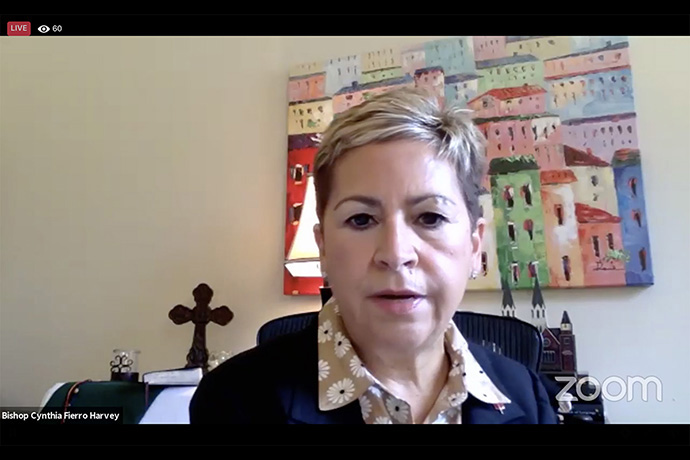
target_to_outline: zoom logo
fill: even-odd
[[[50,31],[50,27],[46,25],[43,25],[38,28],[38,31],[42,33],[46,33]]]

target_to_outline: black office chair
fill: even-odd
[[[458,328],[467,340],[484,346],[497,353],[518,361],[530,369],[536,372],[540,369],[543,350],[543,336],[536,326],[516,318],[466,311],[454,313],[453,319]]]
[[[535,326],[516,318],[473,312],[462,311],[454,314],[453,319],[458,328],[466,339],[486,347],[491,350],[517,361],[536,372],[540,369],[543,346],[543,339],[541,334]],[[296,314],[274,319],[262,325],[257,334],[257,345],[271,339],[282,335],[300,331],[313,323],[318,317],[318,312],[309,312]]]
[[[318,317],[318,312],[305,312],[276,318],[267,322],[261,326],[257,334],[257,346],[267,341],[280,336],[300,331],[311,325]]]

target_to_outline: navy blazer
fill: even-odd
[[[204,376],[190,402],[189,412],[191,424],[364,424],[359,403],[356,399],[344,407],[329,411],[320,411],[318,403],[318,367],[317,322],[299,332],[278,337],[230,358]],[[557,424],[557,416],[549,401],[545,388],[536,374],[518,362],[495,353],[469,341],[469,349],[488,376],[511,401],[502,413],[492,405],[481,402],[470,394],[462,406],[462,424]]]

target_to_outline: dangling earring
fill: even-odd
[[[475,279],[477,278],[478,274],[479,273],[475,270],[472,270],[470,277],[470,278],[474,280]]]

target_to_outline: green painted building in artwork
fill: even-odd
[[[531,288],[537,275],[541,286],[549,286],[549,272],[546,254],[546,244],[541,195],[540,172],[534,155],[525,155],[492,159],[489,170],[496,236],[498,263],[501,276],[508,282],[512,289]]]

